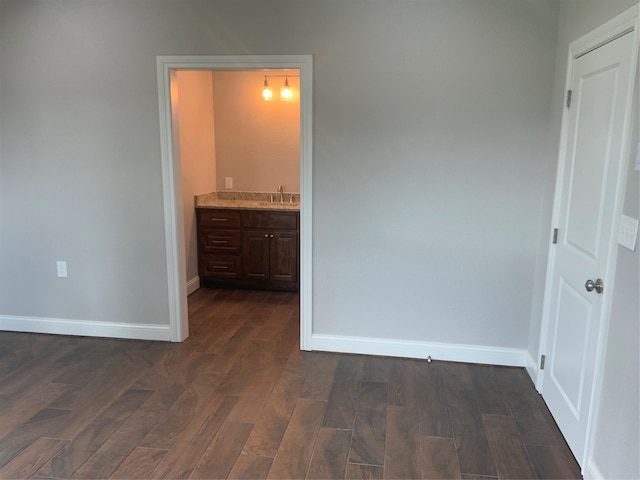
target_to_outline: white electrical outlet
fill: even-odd
[[[233,177],[225,177],[225,189],[233,189]]]
[[[57,268],[57,276],[61,278],[67,278],[67,265],[66,261],[58,261],[56,262]]]
[[[638,230],[639,220],[629,217],[625,215],[621,215],[620,228],[618,238],[618,244],[632,251],[635,251]]]

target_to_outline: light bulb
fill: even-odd
[[[285,85],[281,88],[280,93],[281,100],[286,101],[292,101],[293,99],[293,91],[289,85],[288,82],[288,77],[285,77]]]
[[[264,101],[268,101],[272,100],[273,96],[273,93],[271,88],[268,84],[266,75],[265,77],[262,94]]]

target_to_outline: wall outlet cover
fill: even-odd
[[[233,189],[233,177],[225,177],[225,189]]]
[[[625,215],[621,215],[620,227],[619,231],[618,240],[618,244],[632,251],[635,251],[639,222],[639,220],[629,217]]]
[[[67,265],[66,261],[58,261],[56,262],[57,272],[57,276],[61,278],[67,278]]]

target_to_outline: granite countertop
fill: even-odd
[[[280,194],[263,193],[259,192],[214,192],[195,196],[195,208],[214,208],[237,209],[292,211],[300,211],[300,195],[297,193],[284,193],[284,201],[280,204]]]

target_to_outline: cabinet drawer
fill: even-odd
[[[200,248],[203,253],[238,253],[240,250],[241,241],[240,230],[206,229],[201,229],[199,233],[199,238]]]
[[[231,228],[240,226],[240,216],[239,212],[235,210],[215,209],[197,209],[198,215],[199,226],[212,227]]]
[[[234,278],[239,278],[241,266],[240,257],[236,255],[201,255],[199,261],[199,272],[200,276],[205,277],[225,278],[229,279]]]
[[[256,211],[242,211],[241,214],[242,226],[246,228],[277,229],[281,229],[296,230],[298,227],[298,214],[294,212],[278,212]]]

